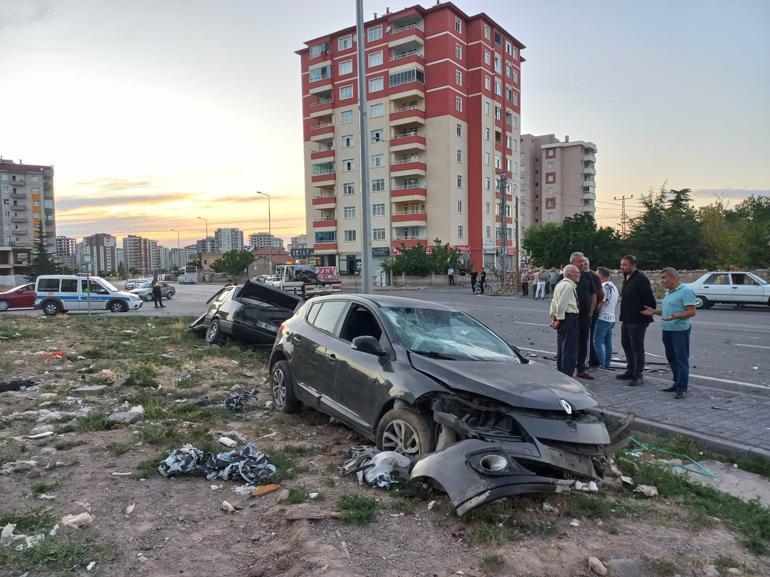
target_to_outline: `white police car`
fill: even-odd
[[[53,316],[62,312],[97,310],[108,310],[112,312],[124,312],[141,308],[143,303],[139,297],[131,293],[119,290],[106,280],[96,276],[89,277],[74,275],[42,275],[37,278],[35,288],[36,296],[34,308],[41,309],[47,316]]]

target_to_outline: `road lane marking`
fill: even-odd
[[[740,381],[707,376],[690,373],[689,376],[692,378],[697,378],[705,380],[723,383],[739,385],[754,388],[766,390],[770,390],[770,386]],[[552,355],[556,355],[556,353],[552,351],[548,351],[523,347],[517,347],[521,350]]]
[[[763,349],[770,349],[770,346],[766,346],[756,345],[746,344],[734,343],[735,346],[742,347],[756,348]]]

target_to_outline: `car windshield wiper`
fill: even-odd
[[[432,358],[440,359],[445,360],[457,360],[457,358],[446,354],[435,351],[410,349],[411,352]]]

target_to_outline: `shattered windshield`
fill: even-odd
[[[426,308],[384,307],[382,310],[393,326],[404,346],[413,352],[434,358],[448,360],[519,361],[519,357],[513,352],[510,346],[481,323],[464,313],[460,312]]]

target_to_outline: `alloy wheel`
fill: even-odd
[[[285,406],[287,393],[286,388],[286,379],[283,370],[277,367],[273,372],[272,377],[272,393],[276,408],[282,408]]]
[[[418,433],[410,424],[403,420],[396,419],[387,424],[382,437],[382,447],[384,451],[395,451],[403,454],[412,455],[420,454],[420,441]]]

